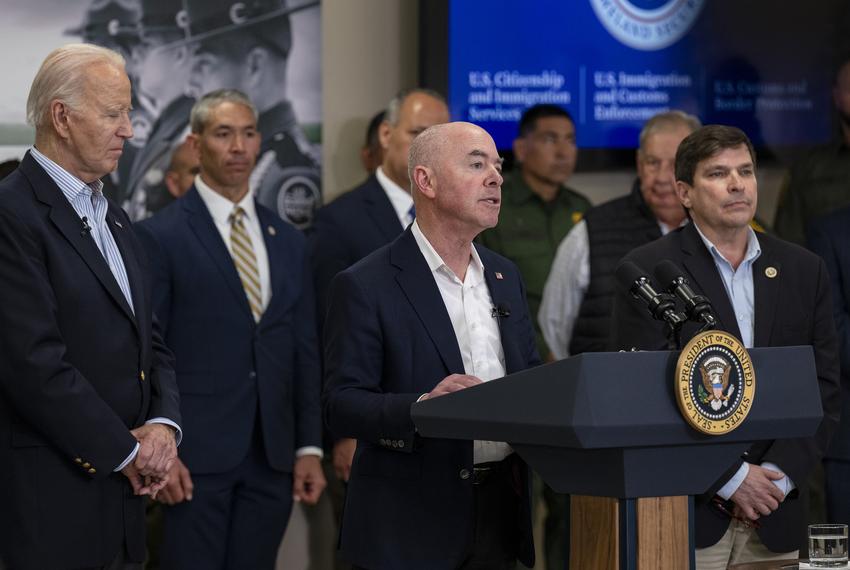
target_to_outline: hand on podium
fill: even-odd
[[[420,401],[440,396],[461,390],[476,385],[481,384],[482,380],[477,377],[469,375],[453,374],[448,376],[438,383],[432,391],[420,398]]]

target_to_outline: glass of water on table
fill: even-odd
[[[845,567],[848,562],[848,526],[844,524],[815,524],[808,527],[809,545],[809,565],[814,568],[838,568]]]

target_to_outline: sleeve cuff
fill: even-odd
[[[176,423],[171,420],[167,418],[161,417],[156,417],[146,421],[145,424],[164,424],[169,426],[175,429],[175,438],[176,444],[178,448],[182,440],[182,429]]]
[[[315,446],[305,446],[296,450],[295,457],[298,458],[305,456],[318,456],[321,460],[324,456],[323,450],[319,447]]]
[[[784,472],[778,465],[770,462],[761,462],[761,467],[780,473],[784,475],[782,479],[772,481],[775,486],[787,496],[792,491],[796,488],[794,483]]]
[[[717,495],[725,500],[729,500],[731,497],[737,490],[743,482],[747,475],[749,470],[749,463],[743,462],[736,473],[717,491]]]
[[[114,472],[119,472],[129,464],[130,462],[134,460],[139,450],[140,446],[138,441],[131,452],[127,457],[118,467],[114,469]]]

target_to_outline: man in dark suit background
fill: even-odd
[[[140,568],[144,557],[144,504],[141,495],[155,493],[162,487],[175,454],[180,418],[171,354],[163,345],[152,319],[151,291],[146,285],[147,262],[126,215],[103,196],[102,178],[115,169],[125,141],[132,136],[130,84],[121,55],[94,45],[70,44],[49,53],[35,77],[27,103],[27,119],[36,129],[35,143],[18,169],[0,183],[0,320],[0,456],[0,557],[9,568],[41,570],[45,568]]]
[[[336,434],[357,439],[340,539],[341,556],[358,566],[374,570],[400,568],[436,570],[462,568],[514,568],[517,560],[533,566],[528,470],[506,443],[433,439],[418,436],[410,415],[411,405],[419,399],[436,397],[539,364],[534,335],[525,302],[525,290],[515,264],[471,242],[479,232],[497,224],[501,195],[501,161],[492,138],[482,129],[469,123],[451,123],[428,128],[411,143],[409,170],[417,216],[413,224],[398,238],[338,275],[332,284],[325,330],[325,412],[329,427]]]
[[[850,520],[850,274],[850,208],[844,208],[823,218],[817,219],[810,224],[806,233],[808,247],[824,259],[830,278],[833,303],[833,314],[839,338],[842,402],[840,425],[824,457],[825,495],[826,516],[829,522],[847,524]]]
[[[450,113],[442,96],[432,90],[413,89],[400,92],[389,103],[383,119],[378,129],[378,136],[383,153],[382,165],[360,185],[344,194],[317,212],[309,240],[317,297],[317,309],[320,327],[325,315],[329,285],[334,276],[380,247],[394,240],[413,220],[413,203],[407,171],[407,159],[411,142],[420,133],[432,125],[448,122]],[[354,439],[342,438],[333,442],[333,463],[336,476],[344,481],[348,479],[355,443]]]
[[[152,261],[155,311],[162,323],[165,341],[175,352],[186,438],[161,498],[167,504],[160,567],[168,569],[219,568],[272,568],[294,499],[314,504],[325,485],[320,464],[321,450],[320,379],[312,284],[304,239],[299,232],[256,201],[247,184],[260,147],[256,108],[241,91],[218,90],[201,97],[192,109],[190,139],[200,159],[200,173],[187,194],[138,227]]]
[[[693,222],[652,243],[635,249],[625,257],[648,271],[660,260],[671,260],[682,269],[696,291],[712,300],[719,328],[736,336],[748,347],[812,345],[825,418],[812,438],[761,442],[753,445],[707,492],[696,498],[696,558],[698,570],[725,569],[728,564],[795,557],[805,534],[807,506],[806,477],[824,453],[838,421],[840,403],[837,344],[830,297],[829,280],[824,262],[807,250],[749,228],[758,204],[754,149],[746,135],[737,128],[713,125],[700,128],[683,140],[676,155],[677,194]],[[613,349],[661,349],[666,345],[662,329],[621,285],[614,300]]]

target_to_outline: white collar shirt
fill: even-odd
[[[493,304],[484,275],[484,266],[473,244],[465,277],[463,281],[448,267],[427,239],[416,221],[414,221],[411,230],[418,246],[424,257],[437,285],[453,327],[462,358],[465,374],[476,376],[485,382],[505,376],[504,353],[497,319],[492,316]],[[474,444],[474,460],[476,464],[502,460],[513,451],[505,442],[482,441],[476,440]]]
[[[389,178],[379,166],[376,170],[375,175],[379,183],[386,194],[398,218],[402,228],[407,228],[412,222],[414,218],[411,214],[411,209],[413,206],[413,201],[410,193],[406,191]]]
[[[232,256],[230,235],[231,229],[230,217],[236,205],[241,207],[244,212],[243,222],[250,237],[256,258],[260,281],[262,301],[262,309],[266,309],[271,299],[270,270],[266,247],[256,209],[253,193],[249,192],[236,204],[213,190],[203,179],[199,174],[195,178],[195,185],[203,202],[206,206],[222,239]]]

